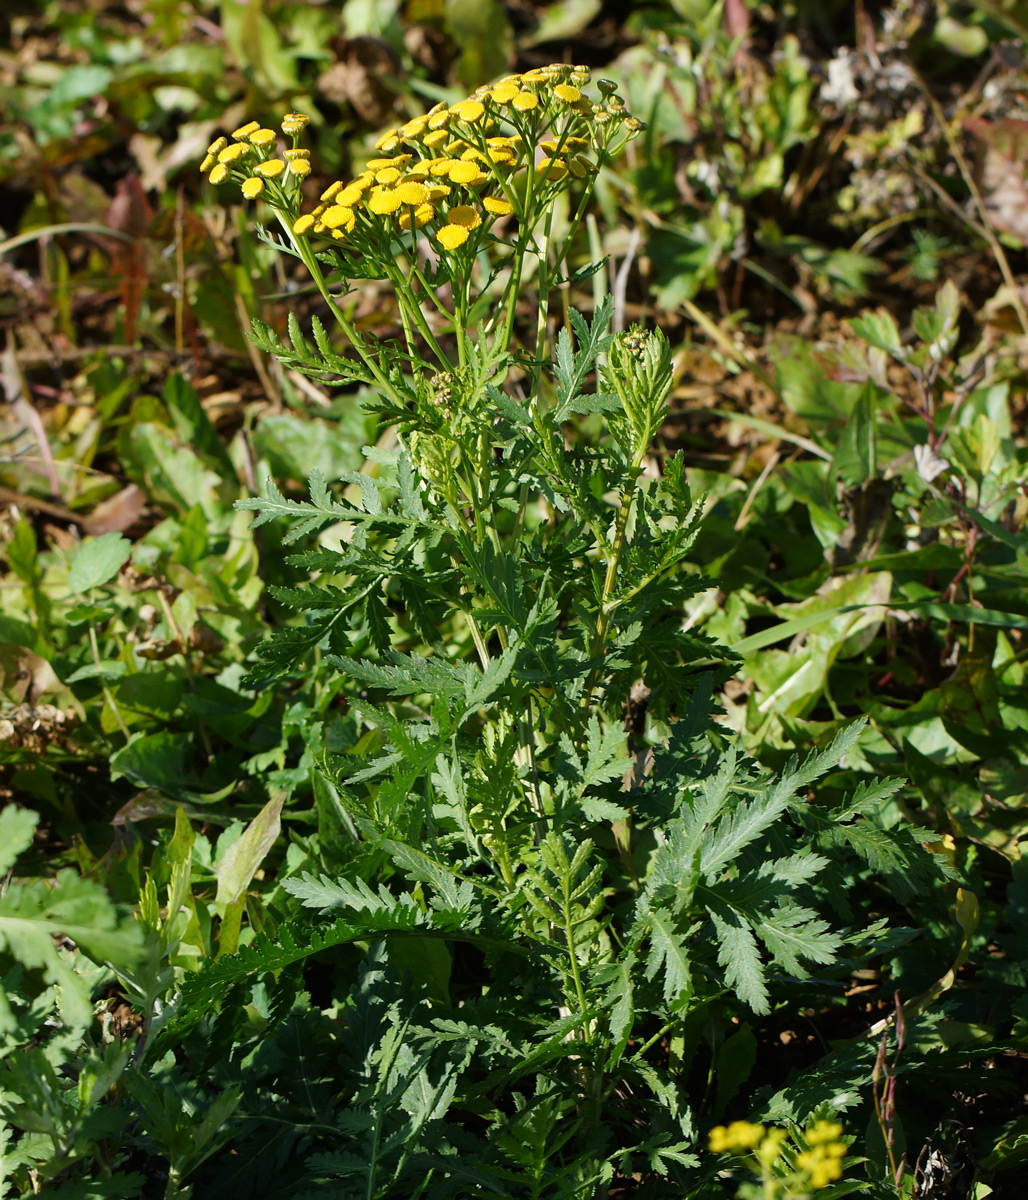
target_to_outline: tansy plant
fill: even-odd
[[[367,467],[333,482],[312,474],[307,501],[287,498],[272,484],[242,507],[293,523],[286,540],[308,542],[292,561],[315,576],[309,586],[272,591],[298,614],[254,655],[248,682],[286,687],[312,671],[326,701],[311,718],[306,755],[320,767],[311,807],[291,818],[295,839],[276,897],[228,952],[184,979],[176,1009],[155,1039],[154,1055],[229,1018],[227,996],[268,1011],[261,982],[275,978],[274,1022],[311,1004],[297,973],[311,954],[332,954],[353,988],[339,1007],[356,1071],[332,1079],[332,1103],[311,1126],[305,1181],[333,1195],[594,1197],[635,1172],[676,1187],[718,1171],[713,1155],[696,1156],[701,1130],[715,1118],[713,1051],[731,1014],[765,1013],[819,973],[843,974],[877,939],[870,888],[857,889],[842,930],[823,916],[865,856],[901,872],[931,859],[910,836],[868,826],[893,783],[811,804],[811,785],[857,744],[858,722],[807,761],[766,772],[736,753],[711,724],[713,686],[731,674],[733,655],[694,629],[692,599],[708,586],[688,560],[699,520],[680,455],[657,467],[651,456],[673,384],[671,347],[660,332],[608,334],[609,300],[588,322],[572,309],[550,350],[548,307],[599,170],[638,128],[609,84],[588,100],[585,70],[558,65],[503,80],[452,106],[439,106],[379,138],[375,156],[355,179],[332,183],[309,212],[302,196],[310,162],[296,143],[305,119],[290,114],[281,126],[294,145],[280,153],[276,133],[250,124],[212,146],[204,168],[272,209],[283,231],[275,243],[304,263],[341,338],[314,321],[314,349],[291,318],[289,346],[260,327],[258,341],[301,371],[363,388],[355,400],[378,409],[395,432],[365,450]],[[378,343],[348,316],[347,288],[368,276],[393,283],[403,341]],[[520,328],[516,301],[534,279],[538,320]]]

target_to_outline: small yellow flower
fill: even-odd
[[[464,122],[470,124],[479,121],[485,113],[485,107],[479,100],[469,99],[463,101],[452,107],[451,112]]]
[[[427,133],[423,139],[423,144],[430,149],[436,149],[444,145],[448,139],[448,134],[445,129],[439,128]]]
[[[208,155],[216,156],[228,143],[227,138],[221,136],[211,143],[207,149]]]
[[[486,211],[495,216],[504,216],[513,213],[513,206],[506,200],[490,196],[486,196],[482,202]]]
[[[430,176],[430,170],[431,160],[424,160],[415,164],[407,169],[406,178],[418,181],[422,181]]]
[[[427,117],[417,117],[405,123],[400,129],[400,133],[407,139],[416,139],[424,132],[428,125]]]
[[[228,164],[237,160],[250,152],[250,147],[244,143],[237,143],[227,146],[220,151],[217,157],[219,162],[224,164]]]
[[[306,178],[311,172],[310,162],[305,159],[296,159],[288,162],[288,166],[290,171],[296,178],[301,179]]]
[[[456,161],[449,170],[449,177],[453,182],[470,186],[476,186],[486,181],[488,177],[475,162]]]
[[[428,200],[433,203],[450,195],[452,190],[448,185],[440,184],[433,184],[428,189]]]
[[[283,157],[290,162],[302,159],[309,160],[310,156],[310,150],[302,148],[286,149],[283,153]]]
[[[354,181],[338,192],[334,196],[338,203],[351,207],[359,203],[367,188],[367,183]]]
[[[232,132],[231,136],[238,140],[248,138],[250,134],[254,132],[260,128],[260,123],[256,121],[252,121]]]
[[[409,181],[400,183],[396,190],[402,205],[415,207],[425,202],[429,194],[428,189],[424,184]]]
[[[450,141],[444,148],[444,154],[452,157],[461,153],[469,147],[469,143],[463,139],[458,138]]]
[[[339,203],[328,208],[321,217],[322,223],[330,229],[344,228],[348,231],[352,230],[355,224],[355,216],[352,209]]]
[[[402,167],[411,161],[413,157],[411,154],[405,153],[383,158],[369,160],[366,169],[373,172],[386,168],[398,168]]]
[[[433,205],[427,202],[417,206],[414,212],[414,228],[420,228],[434,219],[435,211]],[[405,230],[411,230],[411,213],[409,209],[400,214],[399,221],[400,227]]]
[[[451,114],[449,110],[444,108],[429,115],[428,120],[428,128],[432,131],[436,131],[445,130],[451,119]]]
[[[315,217],[309,213],[301,216],[294,222],[293,231],[297,236],[302,236],[308,233],[315,224]]]
[[[569,171],[577,178],[584,178],[594,167],[590,161],[579,156],[574,156],[567,160]]]
[[[530,84],[542,84],[548,82],[551,76],[549,70],[540,68],[527,72],[522,75],[522,82]]]
[[[808,1144],[812,1146],[835,1141],[843,1134],[843,1127],[840,1123],[818,1120],[813,1126],[804,1133],[804,1137]]]
[[[579,101],[583,95],[577,87],[562,83],[556,85],[553,90],[555,95],[560,99],[568,103],[573,103]]]
[[[210,182],[216,185],[223,183],[229,178],[229,169],[224,163],[216,163],[209,175]]]
[[[399,143],[398,131],[394,129],[388,131],[380,136],[374,144],[375,148],[385,153],[389,152],[396,147]]]
[[[401,207],[401,201],[399,195],[394,191],[383,188],[373,191],[368,202],[368,207],[374,214],[385,215],[394,212]]]
[[[259,177],[254,176],[245,180],[241,186],[241,190],[244,197],[248,199],[255,199],[264,191],[265,187],[264,180]]]
[[[482,219],[478,210],[468,204],[451,207],[447,215],[448,224],[462,227],[470,231],[479,227],[482,223]]]
[[[321,193],[320,198],[323,201],[328,202],[335,198],[342,189],[344,185],[341,181],[336,181],[332,183]]]
[[[538,176],[543,179],[555,181],[562,179],[567,173],[567,163],[562,158],[543,158],[538,165],[537,170]]]
[[[761,1163],[770,1168],[780,1156],[783,1144],[788,1138],[787,1130],[780,1128],[771,1128],[756,1148],[756,1156]]]
[[[518,112],[528,112],[538,107],[539,103],[539,99],[534,93],[526,91],[519,91],[511,100],[512,105]]]
[[[269,145],[275,142],[277,136],[274,130],[266,128],[259,128],[247,136],[252,145],[263,146]]]
[[[492,89],[490,93],[491,98],[495,103],[504,105],[512,102],[519,93],[520,89],[516,83],[509,82],[499,84]]]
[[[386,185],[394,183],[401,178],[401,171],[393,167],[388,167],[377,171],[375,175],[376,182],[383,185]]]
[[[199,168],[201,173],[205,173],[215,164],[217,160],[214,154],[208,153],[202,161]]]
[[[467,229],[459,225],[446,224],[437,232],[437,239],[446,250],[453,250],[464,244],[468,240],[469,234]]]
[[[276,178],[284,172],[286,164],[282,159],[270,159],[264,162],[256,164],[253,169],[255,173],[270,179]]]
[[[309,122],[310,118],[304,114],[296,112],[292,112],[285,115],[282,121],[281,126],[282,132],[288,136],[293,136],[300,133],[306,126]]]
[[[709,1148],[716,1153],[732,1149],[751,1149],[758,1145],[765,1135],[765,1126],[744,1121],[734,1121],[728,1127],[716,1126],[709,1133]]]

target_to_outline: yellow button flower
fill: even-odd
[[[229,169],[224,163],[216,163],[210,173],[209,178],[211,183],[217,185],[226,181],[229,177]]]
[[[409,181],[400,183],[396,190],[402,205],[414,207],[427,201],[429,193],[428,189],[424,184]]]
[[[288,166],[291,173],[298,179],[306,178],[311,173],[311,164],[305,159],[296,159],[288,162]]]
[[[263,146],[269,145],[275,142],[277,136],[274,130],[266,128],[259,128],[247,136],[252,145]]]
[[[208,146],[207,151],[209,155],[215,156],[229,144],[226,137],[220,136]]]
[[[309,213],[301,216],[294,222],[293,231],[297,235],[302,236],[308,233],[315,224],[315,217]]]
[[[259,122],[255,121],[251,121],[233,132],[231,136],[235,139],[241,139],[248,138],[250,134],[261,128]]]
[[[431,114],[428,116],[428,128],[432,131],[436,131],[445,130],[451,119],[451,114],[448,109],[444,108]]]
[[[451,158],[445,157],[432,160],[429,165],[430,174],[435,177],[443,177],[447,176],[452,168],[459,161]]]
[[[465,123],[474,123],[480,120],[485,112],[485,107],[479,100],[469,99],[463,101],[452,107],[451,112]]]
[[[519,91],[511,100],[512,105],[518,112],[528,112],[538,107],[539,103],[539,99],[534,93],[526,91]]]
[[[459,161],[454,163],[449,172],[449,177],[453,182],[470,186],[476,186],[486,181],[488,177],[479,167],[476,163],[472,162]]]
[[[449,135],[445,129],[440,128],[427,133],[423,139],[423,144],[430,149],[436,149],[446,144]]]
[[[368,202],[368,207],[374,214],[383,215],[394,212],[401,207],[401,199],[395,191],[384,189],[373,191]]]
[[[555,181],[562,179],[567,173],[567,163],[561,158],[543,158],[538,165],[537,170],[538,176],[543,179]]]
[[[448,185],[440,184],[433,184],[428,189],[428,201],[435,202],[451,194],[452,189]]]
[[[426,202],[418,206],[414,211],[414,228],[421,228],[435,218],[435,211],[433,205]],[[409,209],[400,214],[399,221],[400,227],[405,230],[411,230],[411,213]]]
[[[468,230],[462,226],[446,224],[437,232],[437,239],[446,250],[454,250],[465,243],[469,236]]]
[[[241,186],[241,190],[244,197],[248,199],[254,199],[260,195],[265,189],[265,181],[257,176],[246,179]]]
[[[485,210],[491,214],[497,216],[504,216],[513,213],[513,206],[506,200],[497,197],[487,196],[482,201]]]
[[[348,231],[352,230],[355,224],[355,216],[352,209],[339,203],[328,208],[321,217],[322,223],[330,229],[344,228]]]
[[[421,135],[429,125],[426,117],[417,117],[407,122],[400,127],[400,133],[406,138],[411,139],[415,139]]]
[[[281,125],[282,132],[288,136],[293,136],[300,133],[306,126],[309,122],[310,118],[304,114],[296,112],[292,112],[284,115]]]
[[[366,170],[373,172],[386,168],[401,168],[412,160],[413,156],[407,152],[403,154],[393,155],[387,158],[381,158],[370,160],[367,164]]]
[[[368,185],[366,181],[354,181],[335,195],[338,203],[351,207],[360,202],[361,199],[367,189]]]
[[[328,186],[320,195],[320,199],[326,202],[330,201],[337,196],[344,186],[341,181],[335,181]]]
[[[205,173],[215,164],[217,160],[214,154],[208,153],[202,161],[199,168],[201,173]]]
[[[376,182],[383,185],[394,183],[401,178],[401,172],[394,167],[389,167],[377,171],[375,175]]]
[[[277,159],[270,159],[264,162],[256,164],[253,169],[255,173],[271,179],[276,178],[284,172],[286,164],[283,160]]]
[[[468,204],[451,207],[447,215],[449,225],[456,225],[469,230],[477,229],[482,223],[482,219],[478,210]]]
[[[406,178],[421,181],[430,176],[430,170],[431,160],[424,160],[409,167],[406,174]]]
[[[393,129],[384,133],[378,138],[374,144],[376,149],[387,153],[399,144],[398,130]]]
[[[583,95],[577,87],[562,83],[556,85],[553,90],[555,95],[560,99],[568,103],[573,103],[579,101]]]
[[[217,156],[219,162],[226,164],[233,162],[242,157],[250,152],[250,147],[244,143],[235,143],[225,147]]]
[[[495,103],[503,105],[510,103],[519,94],[520,89],[516,83],[501,83],[494,87],[490,93],[491,98]]]

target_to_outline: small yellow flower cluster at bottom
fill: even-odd
[[[802,1137],[808,1148],[795,1155],[795,1168],[808,1174],[810,1187],[818,1191],[842,1176],[842,1161],[847,1151],[846,1144],[839,1140],[844,1128],[838,1123],[820,1120],[803,1133]],[[786,1129],[774,1127],[767,1129],[763,1125],[744,1121],[736,1121],[726,1126],[716,1126],[709,1133],[709,1148],[716,1153],[728,1151],[752,1152],[762,1168],[771,1168],[778,1160],[789,1135]]]

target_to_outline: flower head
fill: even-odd
[[[464,244],[468,240],[469,234],[467,228],[460,225],[446,224],[438,231],[437,238],[440,244],[447,250],[453,250]]]

